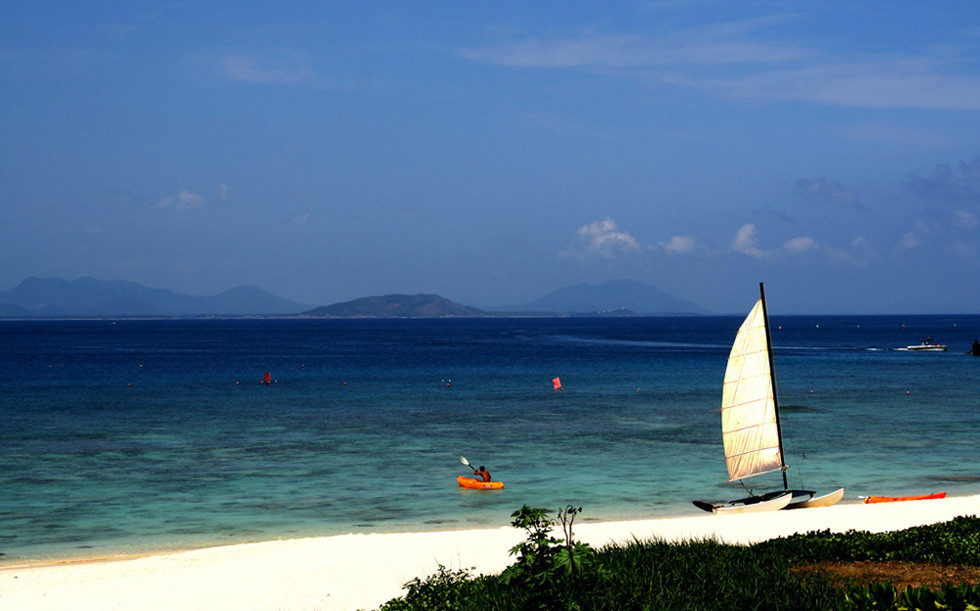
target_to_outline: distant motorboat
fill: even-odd
[[[944,351],[948,351],[949,346],[947,345],[936,343],[932,343],[931,337],[927,337],[926,339],[922,340],[920,344],[907,346],[904,350],[913,351],[931,351],[935,352]]]

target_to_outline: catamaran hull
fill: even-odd
[[[694,504],[700,508],[718,514],[728,515],[733,514],[750,513],[772,511],[777,511],[786,507],[791,501],[793,497],[792,493],[788,492],[779,496],[773,498],[759,497],[750,497],[730,502],[726,504],[715,505],[697,500]]]
[[[739,513],[759,511],[767,511],[773,509],[794,509],[824,507],[836,504],[843,498],[844,487],[819,497],[813,498],[814,491],[802,490],[790,490],[779,492],[771,492],[766,494],[735,500],[725,504],[715,504],[704,501],[694,501],[695,506],[709,512],[717,513],[719,508],[725,513]],[[786,495],[790,498],[785,505],[780,507],[780,502]],[[749,509],[740,511],[732,511],[743,507]]]
[[[795,509],[821,507],[825,507],[833,505],[837,503],[842,499],[844,492],[844,487],[822,496],[793,503],[787,506],[787,509]]]

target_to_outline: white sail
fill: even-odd
[[[765,326],[764,304],[760,298],[741,326],[730,353],[723,386],[722,413],[723,440],[730,481],[749,477],[782,469],[777,419]]]

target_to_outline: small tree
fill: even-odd
[[[550,519],[546,509],[524,506],[512,514],[514,527],[524,529],[527,533],[527,539],[510,549],[510,555],[517,556],[517,561],[501,573],[500,582],[505,585],[517,581],[534,588],[551,588],[563,579],[576,580],[587,570],[595,570],[599,576],[603,572],[596,561],[594,551],[588,543],[574,542],[573,527],[574,519],[583,509],[570,505],[558,510],[557,520]],[[551,535],[552,527],[556,522],[560,523],[565,538],[557,538]]]
[[[553,578],[554,558],[558,550],[558,545],[564,541],[549,535],[553,522],[548,518],[546,509],[531,507],[526,505],[512,514],[512,526],[526,530],[527,539],[510,549],[509,554],[517,557],[517,561],[502,572],[500,579],[502,584],[506,585],[516,580],[537,587],[549,585]]]
[[[587,570],[594,569],[601,574],[602,570],[596,561],[594,551],[588,543],[575,542],[573,536],[573,523],[576,516],[582,511],[582,507],[576,507],[569,505],[559,510],[557,520],[561,525],[565,536],[564,540],[557,540],[564,543],[554,556],[553,562],[556,569],[573,579]]]

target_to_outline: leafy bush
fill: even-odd
[[[828,560],[884,560],[929,562],[948,565],[954,564],[976,566],[980,565],[980,518],[960,516],[949,522],[911,528],[901,531],[878,533],[851,530],[844,533],[832,533],[828,530],[781,538],[757,544],[755,548],[770,550],[780,554],[794,556],[801,562],[812,562]]]
[[[525,540],[512,548],[509,553],[517,558],[516,562],[503,571],[500,577],[500,583],[506,586],[513,582],[520,582],[531,587],[548,586],[554,574],[554,558],[561,540],[550,535],[552,522],[547,516],[547,510],[540,508],[533,508],[525,504],[522,508],[512,514],[512,526],[526,530],[527,536]]]
[[[900,592],[889,582],[872,584],[868,586],[852,588],[845,598],[849,609],[857,611],[937,611],[941,610],[956,611],[980,611],[980,586],[964,584],[957,586],[948,583],[938,590],[932,590],[926,586],[916,587],[909,586]]]
[[[384,611],[408,611],[416,609],[442,609],[448,611],[462,610],[465,599],[471,584],[469,573],[465,570],[454,571],[439,564],[438,572],[425,579],[414,578],[405,584],[406,594],[401,598],[391,600],[380,608]]]
[[[607,575],[596,560],[595,552],[588,544],[574,541],[573,524],[575,518],[582,509],[569,505],[559,510],[557,520],[550,519],[546,509],[524,506],[512,514],[512,526],[526,530],[527,538],[510,550],[510,554],[517,557],[517,561],[502,572],[499,579],[500,586],[527,594],[525,603],[529,608],[542,609],[563,609],[578,608],[574,602],[576,591],[592,587]],[[556,523],[560,524],[565,538],[556,538],[550,534]]]
[[[525,506],[512,514],[512,525],[527,532],[527,539],[510,549],[510,555],[517,556],[517,561],[503,572],[500,577],[501,583],[506,586],[516,581],[530,587],[551,587],[563,579],[574,579],[590,571],[601,574],[601,568],[595,561],[594,551],[589,544],[574,541],[572,528],[575,517],[583,510],[570,505],[559,510],[557,520],[549,520],[547,510]],[[555,522],[561,524],[565,538],[556,538],[550,534]]]

